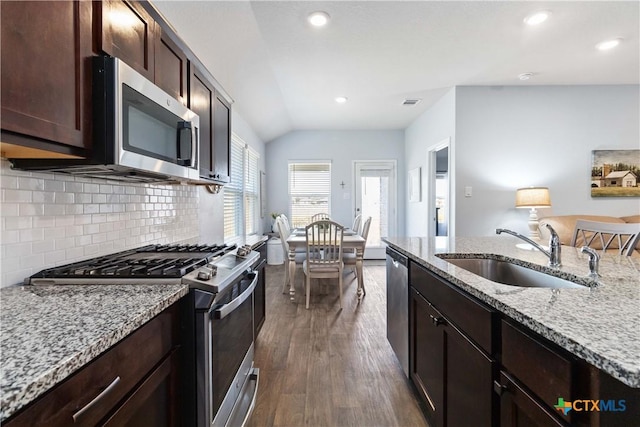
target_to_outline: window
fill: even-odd
[[[331,162],[289,162],[289,205],[291,225],[295,227],[306,226],[310,221],[313,214],[320,213],[325,213],[330,214],[331,184]]]
[[[230,243],[241,241],[245,235],[250,235],[258,233],[258,202],[259,198],[258,183],[258,154],[234,134],[232,138],[230,149],[230,182],[224,188],[224,241]]]

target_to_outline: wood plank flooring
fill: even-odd
[[[267,266],[266,303],[267,317],[256,343],[255,365],[260,369],[260,382],[256,405],[249,423],[250,427],[347,426],[378,426],[382,427],[403,426],[428,427],[408,382],[386,338],[386,278],[384,261],[367,261],[364,266],[365,286],[367,294],[359,305],[356,296],[357,283],[352,273],[346,273],[343,288],[343,310],[339,309],[337,280],[312,280],[310,308],[305,310],[303,281],[305,277],[299,268],[296,274],[296,298],[293,302],[282,291],[284,266]]]

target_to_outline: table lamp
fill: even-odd
[[[546,187],[528,187],[526,188],[521,188],[516,190],[516,199],[515,208],[530,208],[530,213],[528,222],[528,226],[530,230],[529,235],[530,239],[539,239],[539,221],[536,208],[547,208],[551,207],[549,189]]]

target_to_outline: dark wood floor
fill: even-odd
[[[366,261],[364,269],[366,295],[361,303],[357,303],[355,275],[346,273],[343,293],[343,310],[339,309],[337,280],[314,280],[312,284],[310,308],[305,310],[303,283],[303,273],[299,269],[296,275],[296,298],[293,302],[282,291],[284,266],[267,266],[267,318],[256,342],[255,364],[260,370],[260,382],[256,406],[248,426],[254,427],[277,426],[428,426],[399,364],[386,338],[386,297],[385,266],[383,261]]]

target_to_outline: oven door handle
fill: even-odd
[[[212,311],[211,314],[214,319],[222,319],[232,312],[244,302],[251,296],[257,284],[258,280],[258,271],[253,272],[254,277],[249,287],[237,297],[233,300],[228,303],[221,306]]]

